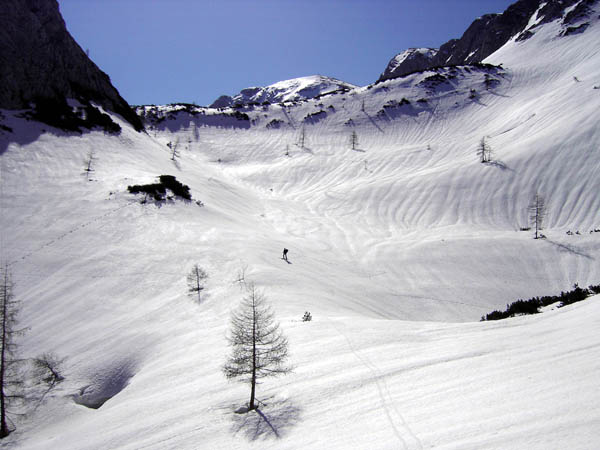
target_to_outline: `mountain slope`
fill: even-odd
[[[478,319],[484,310],[504,305],[510,299],[560,291],[576,283],[593,283],[600,275],[594,261],[597,244],[592,230],[598,229],[598,174],[596,111],[599,105],[594,86],[598,75],[595,26],[583,34],[554,39],[561,23],[549,23],[528,41],[511,41],[492,63],[503,62],[505,68],[466,66],[425,72],[336,95],[295,104],[252,106],[236,109],[239,120],[227,115],[235,110],[218,111],[202,108],[189,112],[168,107],[157,108],[152,133],[191,149],[200,148],[211,160],[223,164],[224,171],[273,199],[266,215],[283,235],[299,237],[296,247],[306,255],[313,254],[304,238],[305,229],[318,230],[325,242],[318,248],[334,250],[329,242],[345,243],[335,247],[337,261],[346,262],[358,285],[342,286],[324,276],[322,281],[352,300],[362,313],[380,317],[446,320]],[[548,239],[539,245],[520,229],[529,226],[527,208],[537,190],[546,196],[549,205],[546,223]],[[495,152],[494,164],[481,164],[475,152],[483,136]],[[348,140],[353,129],[359,137],[358,151],[352,151]],[[377,274],[372,293],[365,297],[363,284]],[[482,261],[501,265],[501,273],[495,275]],[[565,233],[579,230],[586,236],[575,241]],[[296,145],[304,129],[305,149]],[[222,123],[223,129],[207,125]]]

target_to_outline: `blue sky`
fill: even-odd
[[[90,58],[108,75],[123,97],[131,104],[162,104],[176,102],[194,102],[206,106],[223,94],[234,95],[245,87],[268,85],[281,80],[320,73],[362,86],[375,81],[394,55],[410,47],[438,47],[449,39],[460,37],[474,19],[482,14],[503,12],[514,0],[144,0],[57,0],[69,31],[84,50],[89,50]]]

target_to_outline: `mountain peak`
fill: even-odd
[[[480,63],[514,37],[518,40],[525,40],[532,36],[539,25],[560,19],[563,27],[562,36],[572,33],[575,28],[578,33],[586,30],[585,20],[590,17],[591,7],[599,0],[520,0],[509,6],[502,14],[486,14],[474,20],[460,39],[452,39],[445,43],[438,49],[409,49],[393,57],[377,81],[382,81],[404,76],[414,72],[442,66]],[[574,28],[569,25],[579,25]]]
[[[240,93],[232,97],[228,96],[221,96],[210,106],[214,108],[228,107],[237,104],[264,103],[264,102],[273,103],[292,101],[299,101],[313,98],[328,93],[343,90],[348,90],[356,88],[356,86],[334,78],[317,74],[280,81],[265,87],[251,87],[241,90]]]

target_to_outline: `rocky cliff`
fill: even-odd
[[[0,5],[0,108],[13,110],[34,108],[33,116],[60,128],[62,123],[66,123],[68,129],[76,129],[80,126],[91,128],[88,117],[107,117],[91,106],[89,102],[94,102],[106,110],[117,113],[139,130],[143,127],[138,117],[112,85],[108,76],[94,64],[67,31],[56,0],[1,0]],[[67,99],[77,99],[82,106],[78,116],[70,117],[71,108],[67,106]]]
[[[488,14],[476,19],[459,39],[453,39],[445,43],[438,49],[410,49],[395,56],[377,81],[382,81],[435,67],[479,63],[514,37],[518,40],[524,40],[535,34],[536,28],[541,24],[561,19],[562,28],[561,35],[584,31],[590,18],[591,6],[599,0],[520,0],[510,6],[501,14]]]

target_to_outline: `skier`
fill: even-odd
[[[286,249],[285,247],[283,250],[283,255],[282,259],[285,259],[283,260],[288,261],[287,255],[288,251],[287,247]]]

